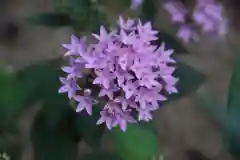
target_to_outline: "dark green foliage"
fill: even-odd
[[[97,2],[94,3],[90,1],[86,0],[78,1],[80,0],[71,0],[69,1],[71,8],[71,12],[70,10],[69,14],[74,21],[74,24],[71,26],[73,27],[75,31],[86,31],[95,32],[99,30],[100,25],[105,25],[109,24],[107,22],[106,16],[100,8],[101,7],[101,3]]]
[[[115,147],[117,153],[125,160],[134,160],[132,159],[141,160],[147,160],[153,157],[157,154],[159,150],[158,145],[158,141],[157,137],[153,132],[148,129],[145,128],[140,125],[136,124],[129,124],[126,132],[122,132],[119,128],[115,128],[109,133]]]
[[[227,108],[228,112],[225,111],[223,105],[212,99],[212,95],[204,93],[200,93],[199,96],[201,98],[200,101],[203,102],[204,108],[207,109],[214,118],[220,125],[224,134],[224,136],[225,144],[229,151],[233,156],[239,157],[240,155],[240,102],[239,98],[240,92],[240,59],[239,54],[236,59],[235,65],[233,71],[230,84],[229,86],[228,101]]]
[[[123,9],[130,7],[131,5],[131,0],[121,0],[121,4],[122,6],[121,7],[125,8]]]
[[[227,138],[229,150],[231,153],[237,156],[240,156],[240,111],[240,97],[239,99],[240,93],[240,57],[238,54],[235,63],[235,65],[233,71],[231,81],[229,86],[228,103],[227,107],[228,109],[228,117],[227,134]]]
[[[52,12],[54,13],[43,13],[37,14],[31,17],[27,18],[27,20],[31,23],[38,25],[46,26],[51,27],[58,27],[71,26],[73,23],[71,18],[68,14],[64,13],[60,13],[54,12],[56,13]]]
[[[155,0],[144,0],[143,5],[142,3],[142,8],[141,12],[140,17],[143,22],[150,21],[151,21],[153,24],[157,16],[158,12],[158,7],[160,7],[156,5]]]
[[[157,131],[157,129],[154,122],[152,121],[148,122],[143,121],[139,122],[139,125],[145,129],[150,131],[156,135],[158,134]]]
[[[152,44],[161,45],[162,42],[166,43],[165,44],[166,49],[173,49],[175,54],[176,52],[177,54],[182,53],[188,53],[188,52],[181,42],[176,38],[172,35],[166,31],[162,29],[159,29],[158,38],[159,39]]]
[[[6,153],[10,158],[10,160],[19,160],[19,157],[21,157],[22,150],[23,148],[21,147],[23,147],[22,143],[21,136],[17,135],[19,134],[13,134],[5,133],[0,135],[0,154]],[[2,160],[1,157],[0,159]]]
[[[23,86],[24,86],[30,97],[26,103],[27,104],[35,102],[38,100],[43,100],[44,105],[42,107],[35,118],[31,130],[31,139],[33,144],[35,156],[36,160],[69,159],[73,159],[76,155],[76,149],[78,140],[81,138],[81,134],[76,132],[75,124],[76,118],[76,113],[74,112],[69,104],[69,101],[67,97],[61,95],[57,92],[60,85],[59,79],[60,73],[60,67],[61,59],[56,59],[39,64],[28,67],[18,72],[18,77]]]
[[[27,94],[27,98],[25,102],[26,105],[29,105],[39,100],[41,100],[49,97],[49,95],[55,95],[58,90],[60,84],[59,77],[62,73],[60,69],[61,65],[63,61],[59,58],[58,59],[50,60],[45,62],[41,62],[37,64],[27,67],[17,72],[17,76],[19,81],[24,88]]]
[[[70,107],[66,106],[65,109],[57,108],[61,106],[60,101],[55,103],[55,106],[43,106],[42,110],[39,112],[35,118],[33,125],[31,129],[31,140],[33,144],[35,160],[50,160],[54,159],[63,160],[74,160],[77,155],[77,144],[81,137],[81,134],[77,133],[75,127],[75,115],[74,111],[72,111]],[[55,123],[48,123],[52,121]],[[58,99],[52,99],[55,100],[60,100]],[[57,114],[57,120],[56,118]],[[54,118],[55,115],[55,119]]]
[[[101,9],[103,2],[100,1],[92,2],[89,0],[56,0],[56,3],[55,12],[49,13],[44,13],[38,14],[29,18],[28,17],[28,21],[34,24],[41,25],[43,25],[51,27],[59,27],[68,26],[73,28],[77,33],[89,31],[94,32],[98,31],[100,25],[107,25],[107,19],[105,14],[103,10]]]
[[[78,160],[122,160],[122,158],[115,154],[101,151],[96,151],[93,153],[85,155]]]
[[[74,152],[75,144],[77,142],[82,138],[85,141],[92,147],[100,147],[101,138],[105,128],[104,126],[97,126],[96,122],[99,117],[99,106],[95,106],[93,110],[93,116],[89,116],[84,112],[80,113],[76,113],[69,104],[69,100],[66,95],[62,95],[57,92],[60,86],[59,76],[63,73],[60,68],[63,61],[60,59],[54,59],[39,64],[33,65],[22,70],[18,72],[18,78],[22,85],[25,89],[29,98],[25,103],[27,104],[31,104],[39,100],[42,100],[44,104],[41,110],[38,114],[32,127],[32,141],[35,148],[35,152],[36,156],[40,159],[50,159],[50,158],[54,159],[58,157],[58,154],[48,155],[52,150],[57,152],[57,150],[62,150],[66,149],[66,153],[61,153],[65,155],[60,155],[63,159],[65,158]],[[64,139],[62,143],[67,143],[63,146],[54,141],[60,141],[60,139]],[[44,134],[38,130],[45,130],[46,134]],[[45,138],[48,139],[52,139],[47,141],[41,140]],[[56,143],[57,145],[51,146],[51,143]],[[53,138],[54,134],[59,134],[54,138]],[[46,146],[50,146],[50,148],[46,148]],[[68,148],[64,148],[65,145]]]
[[[220,127],[225,129],[228,124],[227,123],[227,114],[225,105],[215,98],[214,94],[213,94],[207,91],[204,87],[197,91],[196,96],[197,94],[196,98],[197,102],[201,105],[199,105],[204,111],[208,112],[208,114],[212,116],[213,120],[217,121]]]
[[[15,74],[14,73],[9,71],[5,66],[1,66],[0,71],[0,89],[1,87],[0,94],[0,132],[4,130],[4,129],[8,129],[12,125],[16,123],[15,119],[16,120],[18,116],[21,112],[24,107],[23,103],[25,98],[26,97],[24,88],[21,85],[18,81]]]
[[[179,78],[179,80],[177,83],[177,85],[178,93],[169,95],[167,100],[166,102],[172,101],[185,96],[198,89],[205,80],[205,76],[201,73],[197,71],[191,67],[181,62],[177,62],[177,68],[173,75]]]
[[[93,111],[92,116],[90,116],[85,112],[78,113],[76,124],[77,126],[77,132],[83,134],[83,140],[89,145],[94,148],[99,148],[101,143],[101,138],[105,130],[105,126],[103,125],[96,125],[97,120],[99,119],[100,115],[101,106],[97,105],[94,105],[93,107]]]
[[[227,107],[228,105],[228,111],[231,112],[235,112],[235,111],[239,112],[240,110],[240,105],[239,107],[240,101],[239,97],[240,91],[240,57],[239,54],[236,58],[235,63],[233,70],[231,79],[229,87],[228,102]]]

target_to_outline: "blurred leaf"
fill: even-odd
[[[89,2],[91,1],[85,1],[71,0],[71,3],[73,7],[73,10],[71,14],[72,18],[77,23],[74,23],[73,27],[76,31],[80,32],[82,31],[95,32],[99,31],[99,29],[101,25],[108,26],[107,18],[104,12],[100,10],[100,6],[99,3],[101,2],[93,3]],[[79,16],[80,15],[82,16]]]
[[[78,113],[76,125],[77,125],[77,129],[79,133],[83,134],[83,140],[89,145],[94,148],[99,148],[101,143],[101,139],[105,129],[105,126],[103,125],[96,125],[98,118],[99,120],[100,114],[100,110],[101,110],[100,106],[96,105],[94,105],[93,108],[93,112],[91,116],[89,115],[84,111],[80,113]]]
[[[35,160],[54,160],[52,159],[61,160],[75,160],[77,155],[77,145],[80,138],[80,135],[76,133],[75,126],[75,117],[73,112],[69,106],[61,107],[66,109],[57,109],[65,104],[61,104],[61,101],[56,101],[51,104],[56,106],[50,106],[51,103],[48,105],[43,106],[42,110],[38,113],[31,129],[31,139],[33,146],[34,150],[34,154]],[[49,121],[51,120],[51,116],[54,116],[54,114],[58,114],[59,119],[53,124],[49,125]],[[59,99],[55,99],[51,101],[57,100],[61,100]],[[50,109],[46,108],[49,107]]]
[[[144,128],[137,124],[129,124],[126,133],[122,132],[119,128],[115,128],[110,131],[110,135],[111,137],[117,153],[125,160],[147,160],[158,153],[158,140],[155,134],[152,132]]]
[[[58,90],[61,85],[59,78],[63,73],[61,70],[61,64],[63,63],[62,59],[58,58],[55,59],[51,60],[38,63],[39,64],[32,65],[23,69],[18,72],[18,78],[27,93],[28,98],[25,103],[27,105],[32,105],[32,103],[36,103],[38,101],[42,100],[44,104],[43,108],[44,112],[41,114],[46,114],[46,117],[50,117],[49,121],[48,122],[54,125],[58,122],[61,117],[63,111],[64,113],[66,109],[70,109],[71,107],[69,103],[69,99],[64,95],[59,95]]]
[[[69,0],[69,1],[71,8],[70,15],[71,17],[75,22],[74,26],[80,29],[78,30],[80,31],[85,30],[88,23],[88,17],[90,12],[91,6],[91,2],[87,0]]]
[[[161,45],[162,42],[166,43],[165,44],[166,49],[173,49],[175,53],[188,53],[188,52],[180,41],[179,41],[173,36],[166,31],[162,29],[156,29],[154,30],[159,30],[159,32],[157,36],[158,38],[159,39],[153,42],[154,45],[159,45],[157,46]]]
[[[154,23],[158,13],[158,7],[160,7],[155,4],[155,0],[144,0],[143,4],[142,5],[142,9],[140,15],[140,19],[145,22],[148,21],[152,21],[150,22]]]
[[[61,59],[56,59],[45,62],[39,64],[30,66],[18,72],[18,76],[19,80],[28,92],[27,92],[30,97],[30,102],[33,102],[37,100],[43,100],[44,105],[37,115],[31,130],[31,139],[34,147],[35,157],[36,160],[47,160],[58,159],[63,160],[68,159],[75,159],[77,152],[77,143],[81,137],[81,133],[77,132],[76,127],[76,121],[77,115],[72,109],[69,103],[69,99],[65,96],[58,93],[58,89],[60,86],[59,78],[61,71],[60,69]]]
[[[231,82],[229,86],[228,103],[227,107],[228,111],[228,112],[225,111],[224,106],[215,100],[213,98],[212,94],[208,94],[206,91],[202,90],[198,91],[197,93],[199,100],[203,105],[203,106],[213,117],[215,119],[219,122],[223,130],[224,136],[224,140],[225,144],[229,151],[229,152],[235,156],[240,156],[240,123],[239,125],[240,117],[240,106],[239,108],[240,102],[239,98],[240,90],[240,57],[238,56],[236,60],[232,75]]]
[[[65,13],[59,13],[55,12],[57,13],[43,13],[37,14],[31,17],[27,18],[28,21],[33,24],[46,26],[53,27],[58,27],[69,26],[73,24],[73,23],[69,15]]]
[[[20,136],[17,134],[11,134],[7,133],[5,134],[1,134],[0,139],[0,158],[1,156],[1,154],[5,153],[6,155],[10,157],[10,160],[19,160],[19,157],[21,157],[23,147],[22,143],[21,136]],[[0,159],[2,160],[1,158]]]
[[[228,146],[230,153],[234,154],[235,155],[240,156],[240,111],[240,102],[239,98],[240,92],[240,57],[238,54],[237,56],[233,70],[233,71],[229,87],[228,100],[228,106],[227,104],[228,110],[228,125],[227,132]]]
[[[122,158],[117,155],[113,154],[114,153],[110,153],[98,151],[90,154],[85,155],[81,158],[79,159],[84,160],[122,160]]]
[[[42,62],[32,65],[29,66],[17,72],[17,76],[18,80],[19,81],[26,92],[28,99],[27,98],[24,104],[29,105],[39,100],[42,100],[48,97],[48,95],[52,95],[51,94],[55,95],[58,90],[59,86],[60,86],[59,77],[62,73],[60,69],[62,62],[63,62],[61,58],[51,60]]]
[[[0,69],[0,89],[1,87],[0,94],[0,131],[5,128],[5,130],[9,126],[13,124],[17,118],[17,117],[24,108],[23,102],[25,97],[25,91],[24,89],[18,81],[16,77],[15,73],[12,72],[8,70],[6,66],[1,66]]]
[[[54,0],[55,7],[55,11],[57,12],[64,13],[70,13],[72,9],[71,6],[70,1],[68,0]]]
[[[95,33],[100,31],[100,26],[109,26],[110,24],[108,22],[105,14],[100,12],[93,12],[91,16],[89,18],[89,31],[94,32],[95,32]]]
[[[240,118],[238,113],[234,114],[236,115],[229,115],[228,120],[228,125],[224,131],[224,140],[226,148],[228,148],[228,150],[232,155],[237,156],[240,158],[240,133],[239,124]]]
[[[169,95],[168,98],[168,100],[164,103],[183,97],[192,92],[198,89],[205,80],[205,76],[201,73],[197,71],[191,67],[181,62],[177,62],[177,68],[173,75],[179,78],[179,80],[177,83],[177,85],[178,93]]]
[[[131,4],[131,0],[121,0],[121,8],[126,9],[124,8],[129,8],[129,7]]]
[[[65,13],[69,15],[73,22],[72,24],[71,22],[71,26],[78,34],[82,32],[95,32],[99,30],[101,24],[102,25],[108,25],[106,14],[101,9],[104,3],[104,0],[103,1],[99,0],[94,2],[89,0],[56,0],[57,6],[56,5],[56,10],[62,13]]]
[[[34,65],[28,67],[18,72],[18,78],[22,85],[28,93],[29,98],[26,104],[30,104],[39,100],[43,100],[44,104],[43,108],[44,112],[42,113],[48,118],[47,125],[53,126],[57,124],[61,118],[62,114],[68,109],[72,108],[69,103],[69,100],[66,95],[61,95],[57,92],[61,84],[60,83],[59,78],[63,73],[61,70],[61,63],[63,63],[61,59],[54,59]],[[80,113],[75,113],[74,118],[75,116],[75,122],[76,131],[79,135],[83,134],[84,139],[87,143],[93,147],[98,147],[100,144],[101,137],[105,127],[96,125],[96,121],[97,121],[100,115],[100,109],[97,105],[93,109],[93,115],[91,116],[87,115],[84,111]]]
[[[226,112],[226,107],[215,98],[213,94],[208,92],[206,88],[200,88],[196,93],[196,99],[199,104],[200,104],[199,107],[203,108],[209,114],[213,117],[213,119],[217,121],[220,126],[224,129],[228,124],[227,123],[227,116],[228,116]]]
[[[238,55],[236,59],[235,64],[234,66],[232,75],[229,87],[228,100],[228,104],[227,104],[229,112],[233,112],[232,111],[240,113],[240,101],[239,97],[240,93],[240,56]]]
[[[157,129],[155,125],[154,121],[146,122],[143,121],[139,122],[139,125],[145,129],[150,131],[157,135]]]
[[[60,85],[59,79],[60,73],[60,59],[55,59],[39,64],[31,66],[19,72],[19,78],[23,84],[32,96],[34,100],[42,99],[44,104],[35,118],[34,124],[31,129],[31,140],[33,144],[34,148],[35,158],[37,160],[49,160],[56,159],[61,160],[70,159],[74,160],[77,155],[77,143],[81,137],[81,133],[76,132],[76,113],[72,109],[69,103],[69,99],[65,96],[58,93],[58,89]]]

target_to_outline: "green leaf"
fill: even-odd
[[[21,136],[20,136],[17,134],[11,134],[7,133],[5,134],[1,134],[0,139],[0,156],[1,158],[1,154],[5,153],[6,155],[10,157],[11,160],[19,160],[19,157],[21,157],[23,147],[22,142]]]
[[[126,132],[122,132],[119,128],[115,128],[110,131],[110,135],[114,144],[117,153],[125,160],[147,160],[155,155],[157,155],[158,151],[158,140],[155,134],[147,129],[144,128],[137,124],[129,124]]]
[[[76,134],[75,126],[74,121],[75,123],[75,118],[74,114],[70,108],[65,108],[65,110],[61,110],[61,115],[57,108],[58,106],[44,106],[42,110],[38,114],[35,119],[35,120],[31,129],[31,140],[33,145],[34,153],[35,160],[54,160],[52,159],[61,160],[75,160],[77,155],[77,142],[79,141],[80,135]],[[57,113],[59,118],[56,124],[49,125],[49,121],[52,117],[49,115],[53,115]],[[51,107],[53,111],[51,114],[46,107]],[[54,112],[53,108],[54,108],[59,113]],[[60,104],[58,101],[55,105]]]
[[[228,122],[226,127],[224,131],[224,139],[225,145],[230,153],[235,156],[236,156],[240,157],[240,134],[239,123],[240,119],[239,117],[239,113],[234,114],[236,115],[229,115],[228,119],[229,118],[227,122]]]
[[[70,13],[72,9],[71,6],[70,1],[68,0],[54,0],[54,2],[53,2],[55,5],[55,10],[56,12],[65,13]]]
[[[199,104],[199,108],[200,107],[204,110],[210,115],[211,115],[214,120],[219,124],[222,129],[225,129],[228,124],[227,125],[227,120],[228,116],[226,111],[226,107],[220,101],[215,98],[213,94],[209,92],[206,88],[202,87],[204,88],[199,89],[196,93],[196,100]]]
[[[19,82],[26,92],[28,98],[24,101],[26,105],[30,105],[34,103],[39,100],[42,100],[48,97],[48,95],[55,94],[60,86],[59,77],[62,73],[60,69],[61,65],[61,63],[63,63],[62,59],[59,58],[47,61],[38,63],[33,65],[31,65],[17,72],[17,77]]]
[[[25,98],[25,91],[24,89],[18,81],[14,72],[10,72],[7,68],[6,66],[1,66],[0,69],[0,89],[1,87],[0,94],[0,131],[5,128],[13,124],[18,116],[24,108],[23,102]]]
[[[38,64],[32,65],[23,69],[18,72],[18,79],[21,84],[24,88],[27,94],[28,98],[25,102],[26,105],[31,105],[36,102],[42,100],[44,104],[43,110],[44,110],[43,114],[46,114],[46,117],[50,117],[49,121],[48,122],[54,125],[61,117],[62,112],[69,108],[70,109],[71,107],[69,103],[69,100],[66,95],[62,95],[58,93],[58,89],[60,88],[61,84],[59,80],[59,78],[63,73],[61,70],[61,63],[63,62],[61,59],[57,58],[58,59],[48,60],[50,61],[41,62]]]
[[[81,158],[79,159],[84,160],[121,160],[123,159],[119,156],[115,154],[111,153],[104,152],[100,151],[96,151],[96,152],[89,154],[85,155]]]
[[[94,32],[98,32],[101,25],[108,26],[107,18],[106,14],[99,9],[99,4],[100,2],[92,3],[94,2],[87,1],[71,0],[71,2],[73,10],[71,14],[72,20],[73,18],[75,22],[73,26],[74,30],[78,31],[79,32],[83,31]],[[82,16],[79,16],[80,15]]]
[[[101,139],[103,134],[105,130],[105,126],[103,125],[96,125],[97,121],[100,117],[100,110],[101,110],[100,106],[96,105],[94,105],[93,108],[93,112],[91,116],[89,115],[85,112],[78,113],[77,120],[76,118],[77,131],[82,134],[83,134],[83,140],[89,145],[94,148],[99,148],[101,144]]]
[[[131,0],[121,0],[121,4],[120,2],[121,6],[121,8],[126,9],[124,8],[129,8],[129,7],[131,4]]]
[[[231,81],[230,81],[228,97],[228,102],[227,104],[229,112],[239,112],[240,114],[240,101],[239,97],[240,91],[240,56],[238,55],[236,59],[232,74]]]
[[[159,30],[159,32],[157,36],[158,38],[158,40],[157,40],[152,44],[157,45],[161,45],[162,42],[166,43],[165,44],[166,49],[173,49],[175,53],[188,53],[188,52],[181,42],[169,33],[163,29],[156,29],[154,30]]]
[[[68,98],[65,96],[61,95],[55,91],[55,93],[48,94],[45,98],[44,104],[41,109],[38,113],[34,120],[31,130],[31,140],[33,145],[34,151],[34,155],[36,160],[50,160],[54,159],[63,160],[75,160],[77,153],[77,145],[82,136],[81,133],[77,132],[76,127],[76,119],[77,117],[75,112],[70,106]]]
[[[71,107],[69,103],[69,99],[65,95],[61,95],[58,93],[58,89],[60,86],[59,78],[60,74],[60,59],[56,59],[28,67],[20,71],[18,74],[19,81],[20,81],[28,92],[27,92],[32,98],[31,102],[42,99],[44,104],[39,112],[35,118],[34,123],[31,129],[31,140],[33,144],[35,157],[36,160],[47,160],[58,159],[63,160],[68,159],[75,159],[77,154],[77,143],[81,137],[81,133],[77,132],[76,127],[76,120],[77,116],[75,112]]]
[[[53,126],[58,123],[61,118],[62,113],[67,109],[73,108],[69,104],[69,100],[66,95],[62,95],[58,94],[58,90],[61,84],[60,83],[59,78],[63,72],[61,70],[61,63],[63,63],[61,59],[54,59],[34,65],[28,67],[18,72],[18,78],[22,85],[28,93],[27,95],[29,96],[28,100],[24,103],[29,104],[36,102],[38,100],[42,100],[44,103],[43,111],[44,116],[49,118],[47,122],[49,126]],[[100,109],[98,105],[93,108],[93,115],[91,116],[87,115],[86,112],[77,113],[73,116],[75,116],[75,122],[76,131],[79,135],[83,135],[84,140],[92,147],[99,147],[100,145],[101,137],[104,131],[105,127],[96,125],[96,122],[100,115]]]
[[[189,66],[181,62],[177,62],[177,68],[173,75],[179,78],[179,80],[177,83],[177,85],[178,93],[174,94],[168,95],[168,100],[164,103],[183,97],[192,92],[198,89],[205,80],[205,76],[203,74]]]
[[[235,155],[240,156],[240,123],[239,125],[240,117],[240,102],[239,98],[240,92],[240,57],[238,54],[237,56],[233,70],[233,71],[229,87],[228,100],[227,106],[228,112],[228,125],[226,139],[228,139],[228,147],[230,152]]]
[[[156,136],[157,134],[157,129],[154,122],[153,121],[149,122],[146,122],[142,121],[138,123],[140,124],[139,125],[145,129],[150,131],[154,133]]]
[[[53,27],[61,27],[73,25],[71,24],[73,23],[69,15],[65,13],[59,13],[55,12],[57,13],[43,13],[37,14],[31,17],[27,18],[27,22],[28,21],[33,24],[46,26]]]
[[[144,0],[143,4],[142,5],[142,9],[140,15],[141,20],[145,22],[147,21],[151,21],[153,24],[157,16],[158,12],[158,7],[160,7],[155,4],[155,0]]]
[[[78,31],[86,30],[86,26],[88,25],[88,19],[90,15],[91,3],[90,1],[82,0],[69,0],[69,3],[71,7],[70,15],[71,17],[74,21],[75,22],[73,27],[76,28],[78,28]],[[80,15],[82,16],[79,16]]]

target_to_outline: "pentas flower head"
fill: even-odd
[[[219,3],[218,3],[213,0],[207,0],[209,1],[203,0],[198,0],[192,16],[195,22],[200,25],[203,32],[205,32],[209,33],[214,32],[219,35],[221,36],[226,34],[227,32],[227,22],[225,17],[223,16],[224,10],[223,6]]]
[[[171,16],[171,22],[179,25],[180,27],[177,36],[185,42],[189,42],[191,40],[198,41],[199,39],[199,31],[206,33],[210,35],[216,35],[222,37],[226,35],[228,30],[226,17],[224,17],[224,10],[223,6],[219,3],[216,2],[216,0],[196,0],[196,5],[194,8],[193,12],[188,11],[188,10],[184,5],[182,0],[169,0],[165,2],[164,7],[166,10]]]
[[[185,23],[185,18],[188,12],[187,10],[181,1],[167,1],[164,5],[164,7],[166,10],[171,16],[171,21],[174,23]]]
[[[87,45],[84,39],[79,40],[73,35],[71,39],[71,44],[65,44],[62,46],[68,50],[65,56],[69,56],[69,65],[61,69],[67,74],[65,78],[60,78],[63,85],[59,90],[60,93],[67,92],[70,99],[75,100],[78,104],[75,111],[80,112],[84,110],[91,116],[94,104],[99,103],[104,104],[100,113],[100,118],[96,124],[106,123],[107,128],[111,128],[119,125],[122,131],[126,131],[127,127],[127,123],[135,123],[138,121],[148,121],[152,119],[152,112],[159,108],[159,103],[168,99],[164,95],[177,92],[176,85],[178,79],[172,75],[175,70],[174,66],[168,64],[174,64],[175,60],[171,58],[173,50],[166,49],[164,43],[159,46],[151,45],[151,41],[157,40],[157,31],[153,30],[150,22],[142,23],[140,20],[136,21],[129,19],[126,21],[121,17],[119,17],[117,29],[109,32],[102,26],[100,28],[100,34],[93,34],[97,42],[96,43]],[[80,88],[77,83],[79,79],[84,79],[91,84],[84,88]],[[134,117],[133,113],[138,113],[137,121]],[[97,96],[92,94],[98,91]]]

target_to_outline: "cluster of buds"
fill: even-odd
[[[127,127],[127,123],[135,123],[138,121],[150,121],[152,118],[152,112],[159,108],[159,104],[167,99],[165,95],[177,92],[176,85],[178,79],[172,75],[176,68],[174,65],[175,60],[171,58],[173,50],[166,50],[163,42],[159,47],[150,43],[158,39],[156,35],[158,31],[153,30],[150,22],[143,23],[139,20],[133,20],[129,19],[126,21],[121,17],[119,17],[118,24],[118,28],[109,32],[102,26],[100,28],[100,35],[92,34],[96,41],[94,44],[87,44],[85,38],[79,39],[72,35],[71,44],[65,44],[62,46],[68,50],[65,55],[69,58],[69,66],[62,67],[62,70],[67,73],[66,77],[61,77],[60,80],[63,85],[59,90],[60,93],[68,93],[69,98],[78,102],[76,109],[77,113],[86,110],[90,116],[92,113],[92,107],[100,107],[93,104],[104,102],[100,114],[100,118],[96,124],[106,123],[106,127],[110,129],[119,125],[122,131],[126,131]],[[90,85],[81,86],[77,85],[79,80],[87,77],[91,77],[90,83],[92,87],[83,88]],[[137,112],[137,120],[133,115]],[[97,92],[97,95],[93,95]]]
[[[227,20],[225,16],[224,18],[224,10],[223,6],[219,3],[216,2],[216,0],[196,0],[196,4],[192,12],[186,8],[182,0],[166,0],[168,1],[164,2],[164,7],[166,10],[171,16],[171,22],[179,25],[179,29],[177,35],[177,36],[185,42],[189,42],[191,40],[198,41],[199,39],[199,34],[200,32],[212,35],[216,35],[220,37],[224,37],[226,35],[227,31]]]

